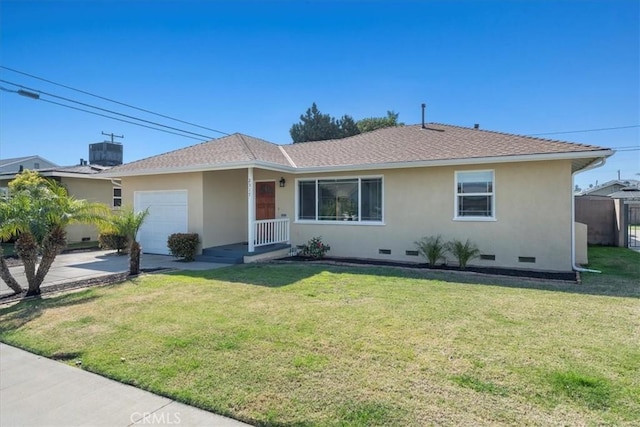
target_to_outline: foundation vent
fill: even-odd
[[[419,252],[416,250],[406,250],[405,253],[406,256],[419,256]]]
[[[496,258],[495,255],[487,254],[481,254],[480,257],[481,260],[495,261]]]
[[[536,258],[534,257],[524,257],[520,256],[522,257],[518,257],[518,261],[524,263],[534,263],[536,262]]]
[[[379,249],[379,254],[391,255],[389,254],[391,254],[391,250],[389,249]]]

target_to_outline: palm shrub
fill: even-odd
[[[148,209],[136,213],[132,207],[128,206],[123,208],[109,218],[109,224],[103,228],[103,232],[108,232],[123,236],[127,239],[128,244],[129,260],[130,267],[129,272],[130,275],[137,275],[140,271],[140,265],[141,247],[137,240],[137,235],[145,220],[149,213]]]
[[[32,171],[24,171],[9,183],[10,195],[0,198],[0,239],[15,238],[15,251],[22,261],[28,285],[27,296],[40,294],[40,287],[56,257],[67,246],[65,227],[71,223],[101,224],[110,212],[106,205],[99,203],[91,203],[85,200],[79,200],[68,194],[66,188],[53,180],[49,180]],[[0,262],[0,276],[14,292],[19,293],[23,290],[10,273],[5,262]]]
[[[176,257],[181,258],[188,262],[194,261],[198,244],[199,244],[199,237],[197,233],[174,233],[169,236],[167,243],[167,245],[171,254]]]
[[[446,248],[458,261],[460,269],[465,269],[469,261],[476,258],[480,257],[480,251],[478,247],[472,242],[468,239],[464,243],[459,240],[455,239],[446,243]]]
[[[438,260],[446,261],[447,246],[440,235],[434,236],[424,237],[420,240],[415,242],[416,245],[420,254],[427,259],[430,266],[435,266]]]

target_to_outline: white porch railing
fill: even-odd
[[[289,218],[277,218],[279,219],[260,220],[254,221],[254,236],[255,242],[254,247],[262,246],[279,243],[288,243],[290,238]]]

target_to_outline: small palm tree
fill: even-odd
[[[440,260],[446,260],[447,247],[441,236],[437,234],[437,236],[424,237],[419,241],[415,242],[418,249],[418,252],[428,260],[430,266],[433,267]]]
[[[456,239],[447,243],[446,246],[449,252],[458,260],[460,269],[466,269],[467,263],[471,260],[479,257],[480,251],[477,246],[468,239],[463,243],[459,240]]]
[[[43,178],[37,172],[25,171],[9,184],[10,194],[0,200],[0,238],[5,239],[16,236],[15,251],[23,262],[28,288],[27,296],[40,294],[40,287],[56,257],[67,245],[65,226],[74,223],[98,224],[104,221],[109,212],[108,206],[100,203],[91,203],[85,200],[78,200],[68,194],[66,188],[54,181]],[[14,280],[4,260],[0,264],[0,277],[17,293],[22,291],[20,285]],[[38,265],[38,254],[42,256]]]
[[[129,261],[130,266],[129,271],[129,275],[137,275],[140,271],[140,263],[141,247],[139,243],[136,239],[139,231],[149,213],[148,209],[137,213],[130,207],[124,207],[119,213],[112,216],[110,220],[110,224],[109,228],[114,232],[118,234],[126,237],[128,241]]]

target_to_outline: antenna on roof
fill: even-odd
[[[106,133],[103,131],[102,130],[102,135],[109,136],[111,137],[111,143],[114,143],[114,137],[117,138],[124,138],[124,135],[116,135],[113,133]]]
[[[422,129],[426,129],[425,122],[425,114],[426,104],[424,103],[421,104],[422,112]]]

